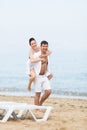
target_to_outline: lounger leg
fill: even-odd
[[[21,118],[22,114],[23,114],[24,110],[20,110],[17,116],[19,118]]]
[[[12,115],[14,119],[18,119],[17,114],[16,116],[15,112],[12,112],[11,116]]]
[[[29,109],[29,111],[35,121],[37,121],[37,119],[33,113],[32,110]]]
[[[44,121],[46,121],[47,120],[52,109],[51,107],[48,107],[44,115],[43,120]]]
[[[6,122],[9,118],[11,115],[13,111],[13,109],[9,109],[6,114],[3,118],[4,119],[0,120],[0,122]]]
[[[41,119],[37,119],[35,115],[34,114],[30,108],[29,111],[33,118],[36,122],[46,121],[48,118],[51,111],[52,107],[48,107],[43,109],[46,109],[46,112],[45,112],[43,117]]]

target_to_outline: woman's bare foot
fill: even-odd
[[[48,80],[49,80],[54,76],[51,74],[47,76]]]

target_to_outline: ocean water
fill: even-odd
[[[87,53],[86,49],[81,49],[73,50],[75,49],[69,50],[70,49],[66,50],[59,50],[57,46],[56,48],[52,48],[52,53],[50,57],[50,69],[54,76],[53,77],[50,82],[51,82],[52,92],[52,96],[60,96],[73,97],[87,98]],[[16,95],[20,96],[21,95],[34,95],[34,86],[32,83],[32,88],[31,92],[28,92],[27,88],[28,80],[29,77],[28,76],[26,73],[26,63],[28,56],[28,47],[26,50],[26,47],[23,51],[23,49],[17,50],[16,49],[8,51],[5,50],[0,52],[0,94],[5,94]]]

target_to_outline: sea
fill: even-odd
[[[50,81],[52,92],[51,96],[53,97],[57,97],[76,98],[87,99],[87,48],[79,48],[81,49],[76,48],[76,49],[71,47],[71,48],[66,49],[68,48],[59,47],[57,42],[57,44],[51,44],[53,45],[49,48],[52,50],[52,54],[50,56],[50,70],[52,74],[53,72],[53,77]],[[26,63],[28,59],[29,49],[29,47],[28,46],[24,47],[20,45],[15,46],[14,44],[13,46],[4,48],[5,49],[1,49],[0,54],[0,95],[4,95],[23,96],[34,96],[34,85],[32,84],[30,93],[27,89],[27,88],[29,77],[26,73]]]

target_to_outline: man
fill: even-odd
[[[42,105],[47,98],[48,98],[51,93],[51,87],[48,79],[46,75],[47,72],[48,74],[48,68],[49,64],[48,61],[48,57],[46,56],[42,59],[44,60],[42,60],[36,63],[34,63],[34,68],[36,75],[34,83],[35,89],[35,95],[34,104],[37,105]],[[41,51],[34,54],[34,58],[40,58],[41,55],[43,57],[45,55],[46,55],[46,53],[48,49],[48,42],[46,41],[42,41],[41,44]],[[43,88],[44,89],[44,93],[41,98],[41,92]]]

